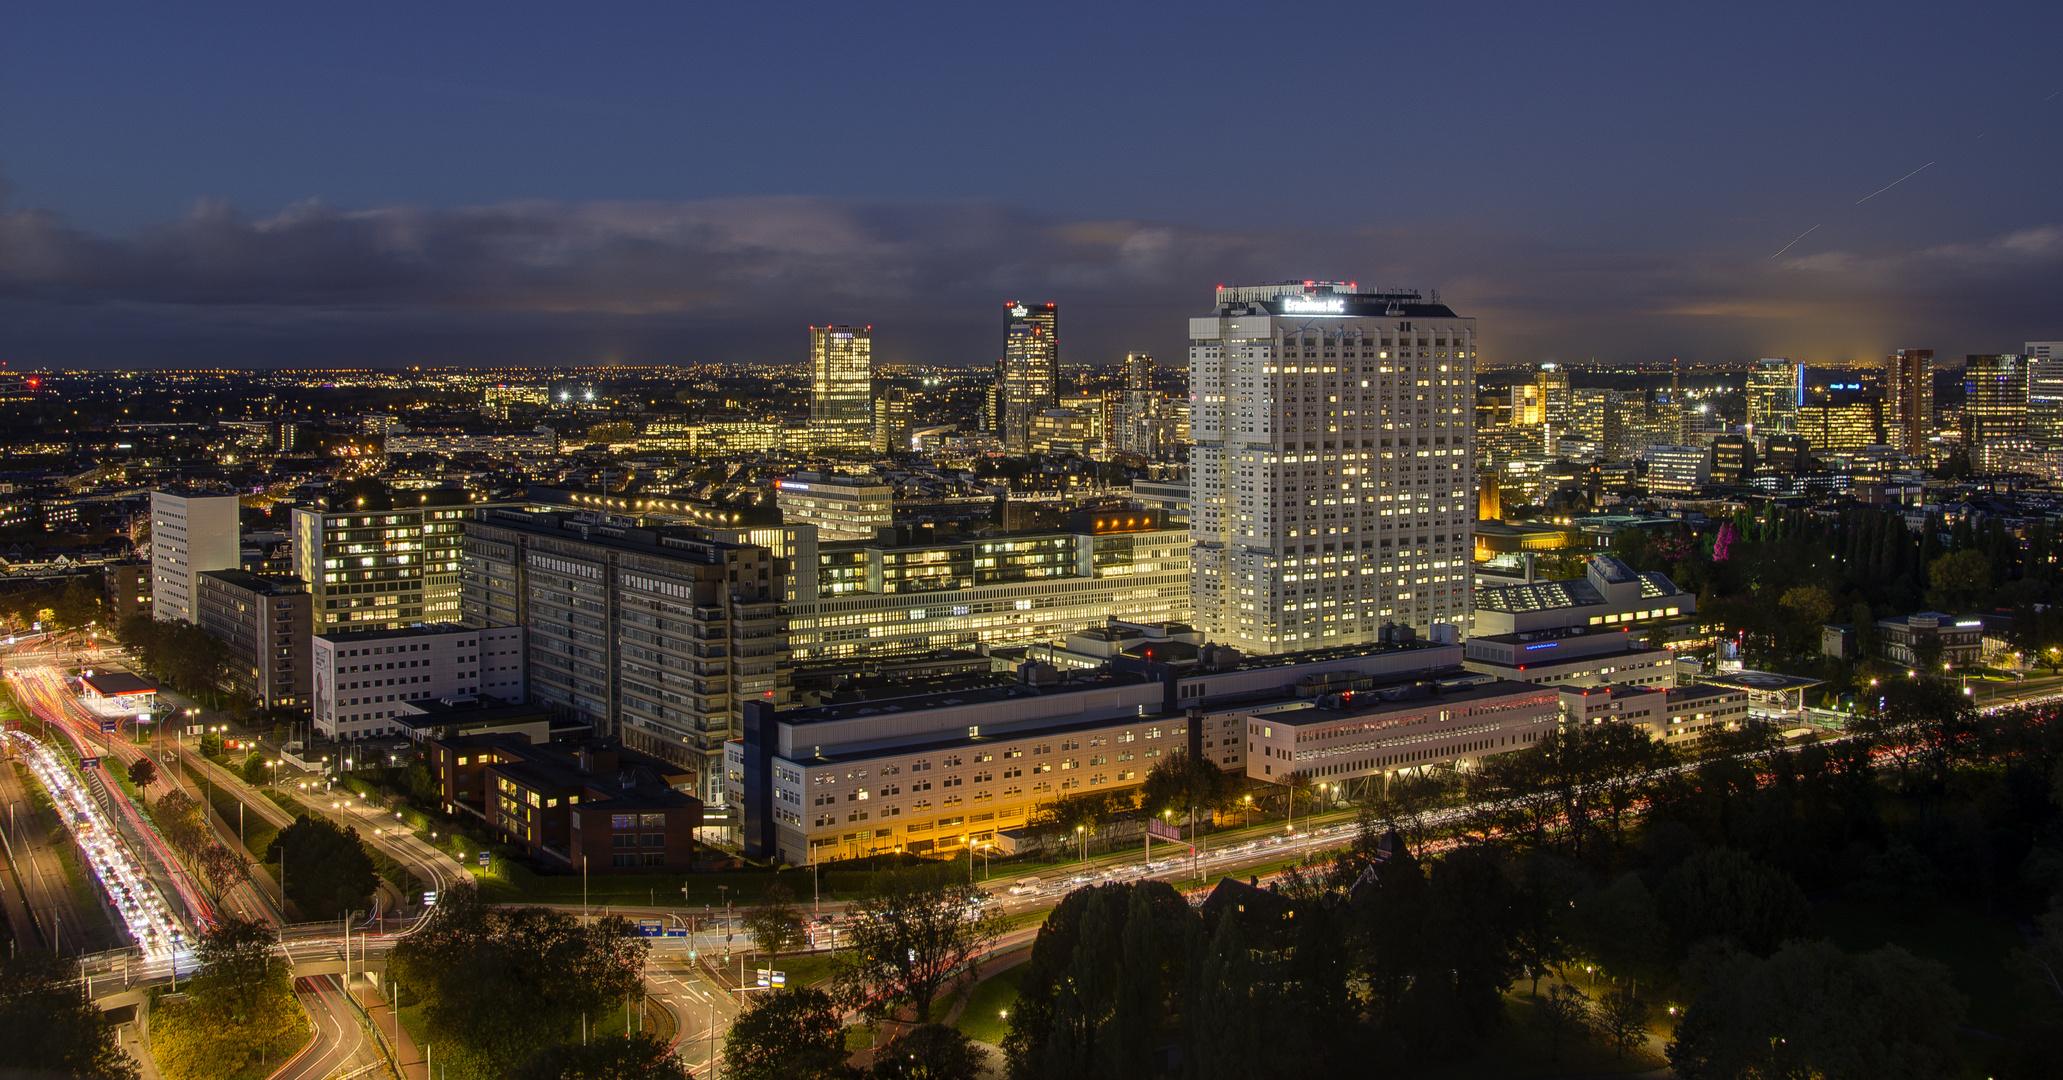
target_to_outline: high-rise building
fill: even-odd
[[[1889,437],[1894,448],[1898,445],[1896,432],[1887,432],[1888,424],[1881,422],[1879,403],[1867,400],[1852,400],[1840,403],[1806,404],[1797,411],[1796,433],[1812,450],[1829,452],[1860,450],[1873,445],[1884,445]]]
[[[1805,366],[1785,358],[1762,358],[1749,373],[1746,386],[1748,434],[1753,438],[1795,433],[1798,411],[1805,401]]]
[[[597,523],[585,515],[495,509],[467,523],[466,621],[477,624],[512,610],[525,631],[527,689],[530,700],[644,753],[697,770],[699,798],[720,799],[722,744],[734,736],[743,701],[787,704],[789,689],[787,618],[781,613],[790,564],[763,546],[714,539],[706,529]]]
[[[1057,394],[1058,348],[1057,343],[1057,304],[1030,305],[1014,302],[1006,306],[1005,354],[1001,368],[1003,438],[1006,449],[1020,454],[1030,451],[1032,418],[1055,405]]]
[[[1127,353],[1125,364],[1126,380],[1124,395],[1123,423],[1116,440],[1117,448],[1124,452],[1150,457],[1156,452],[1156,425],[1160,412],[1159,394],[1154,385],[1153,376],[1154,360],[1150,354],[1142,352]]]
[[[247,695],[260,709],[306,709],[309,704],[312,669],[310,654],[311,618],[310,598],[305,584],[299,578],[257,575],[240,569],[206,571],[197,576],[200,627],[228,646],[227,682],[230,688]]]
[[[1907,349],[1894,352],[1886,360],[1883,424],[1890,445],[1903,454],[1916,457],[1924,455],[1934,434],[1932,350]]]
[[[1213,314],[1190,320],[1192,537],[1192,593],[1197,621],[1212,640],[1238,648],[1269,653],[1380,641],[1388,623],[1428,630],[1435,625],[1467,622],[1475,520],[1473,321],[1414,291],[1363,292],[1350,282],[1292,282],[1218,289]]]
[[[884,391],[874,404],[873,448],[878,452],[907,452],[911,451],[910,436],[915,424],[915,398],[907,389],[892,386]]]
[[[159,490],[151,492],[151,590],[154,616],[161,620],[200,622],[198,575],[206,571],[239,569],[241,565],[240,505],[237,495]]]
[[[292,510],[294,572],[309,585],[316,631],[330,634],[395,630],[425,623],[458,621],[464,521],[491,504],[473,503],[464,491],[434,489],[426,491],[341,496],[317,505]]]
[[[831,326],[811,327],[811,437],[819,446],[867,446],[873,441],[874,417],[871,366],[871,327]]]
[[[1963,430],[1965,446],[1974,449],[1990,440],[2027,434],[2030,397],[2029,367],[2025,357],[2013,354],[1973,354],[1966,357],[1964,385]]]
[[[1559,364],[1543,363],[1535,378],[1544,426],[1542,438],[1543,453],[1554,453],[1558,442],[1570,429],[1573,411],[1573,397],[1570,376]]]
[[[2063,342],[2026,342],[2024,355],[2028,364],[2029,401],[2028,432],[2042,446],[2051,449],[2063,448]]]

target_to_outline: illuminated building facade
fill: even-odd
[[[1963,433],[1966,446],[1974,449],[1991,440],[2026,435],[2030,400],[2029,365],[2025,357],[2015,354],[1967,355],[1964,382]]]
[[[1000,372],[1002,435],[1006,449],[1014,453],[1027,453],[1031,451],[1033,418],[1056,405],[1058,364],[1057,325],[1057,304],[1049,303],[1036,305],[1013,302],[1006,306],[1005,352]]]
[[[1746,386],[1748,433],[1753,436],[1787,435],[1796,433],[1798,411],[1805,401],[1805,366],[1783,358],[1762,358],[1749,373]]]
[[[818,446],[868,446],[873,442],[874,426],[871,356],[871,327],[831,326],[811,327],[811,437]]]
[[[1294,282],[1218,289],[1213,314],[1190,320],[1192,561],[1195,620],[1213,641],[1256,652],[1279,652],[1376,641],[1389,622],[1430,630],[1431,626],[1467,622],[1474,516],[1474,321],[1414,292],[1363,292],[1350,282]]]
[[[893,489],[872,474],[844,475],[805,471],[776,482],[777,503],[786,524],[816,526],[820,541],[873,539],[879,529],[893,524]]]
[[[1918,457],[1926,454],[1934,429],[1933,382],[1933,351],[1912,349],[1895,351],[1886,360],[1883,424],[1891,446],[1909,456]]]
[[[1134,621],[1183,621],[1189,614],[1189,535],[1185,528],[1169,526],[1155,510],[1078,511],[1067,529],[978,536],[910,537],[866,543],[819,543],[815,550],[817,570],[814,594],[800,586],[788,605],[791,648],[797,660],[897,654],[1048,639],[1105,622],[1111,614]]]

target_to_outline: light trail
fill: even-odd
[[[62,823],[88,857],[89,869],[124,922],[129,935],[150,961],[191,959],[187,934],[82,782],[44,742],[17,730],[3,733],[29,765],[55,804]]]

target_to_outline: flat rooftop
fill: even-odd
[[[1443,690],[1439,692],[1390,700],[1372,692],[1349,695],[1352,699],[1337,707],[1320,707],[1271,713],[1269,721],[1294,726],[1302,726],[1435,708],[1465,705],[1477,702],[1534,694],[1556,694],[1553,688],[1522,681],[1498,681]],[[1557,694],[1548,701],[1550,705],[1560,700]]]
[[[340,643],[356,644],[371,641],[396,640],[453,634],[480,632],[480,628],[466,627],[450,623],[435,623],[409,628],[351,633],[319,634],[314,638]],[[489,629],[510,629],[506,627],[494,627]]]
[[[825,705],[780,712],[776,718],[781,724],[800,725],[863,718],[892,713],[915,712],[1028,698],[1051,697],[1139,685],[1154,681],[1144,673],[1098,670],[1073,675],[1062,681],[1042,686],[1022,683],[941,691],[904,697]]]

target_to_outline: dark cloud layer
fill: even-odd
[[[469,208],[346,210],[311,202],[259,220],[210,203],[173,222],[118,238],[91,234],[33,208],[0,213],[0,356],[15,365],[574,363],[800,359],[807,323],[871,322],[882,360],[962,364],[991,360],[999,349],[1001,303],[1014,298],[1060,301],[1067,358],[1097,362],[1136,347],[1179,356],[1186,317],[1206,310],[1213,284],[1316,277],[1436,289],[1461,312],[1479,317],[1491,360],[1684,358],[1693,363],[1770,354],[1846,360],[1906,344],[1954,353],[2012,348],[2025,338],[2063,338],[2063,229],[2047,224],[1915,250],[1754,253],[1591,249],[1449,221],[1349,232],[1214,229],[1146,221],[1053,221],[1001,205],[754,198],[672,203],[514,203]]]

